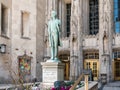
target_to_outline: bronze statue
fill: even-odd
[[[49,22],[48,23],[48,29],[49,39],[49,43],[51,50],[51,57],[50,61],[56,62],[60,62],[60,60],[58,58],[58,46],[61,46],[60,37],[60,20],[56,18],[57,14],[55,11],[52,11],[51,16],[51,18]]]

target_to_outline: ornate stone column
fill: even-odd
[[[86,2],[85,1],[87,0],[79,0],[78,5],[79,3],[78,16],[78,54],[79,66],[78,64],[79,68],[78,66],[79,70],[79,74],[82,74],[83,70],[83,63],[84,65],[83,61],[84,63],[83,58],[83,33],[84,29],[83,25],[84,21],[83,23],[83,15],[84,17],[83,13],[84,11],[83,7]],[[83,3],[84,3],[84,4],[83,5]]]
[[[99,59],[100,65],[99,63],[100,67],[100,80],[102,80],[102,76],[103,74],[107,76],[106,81],[107,82],[111,81],[113,79],[112,74],[112,40],[113,34],[112,36],[113,30],[113,0],[99,0]],[[104,68],[106,69],[103,69]]]
[[[83,63],[81,62],[83,62],[82,47],[82,28],[83,30],[82,23],[82,0],[72,0],[71,5],[71,29],[70,44],[70,54],[71,58],[70,59],[70,79],[72,80],[76,80],[81,73],[81,72],[83,68]]]

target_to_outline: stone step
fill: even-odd
[[[104,86],[103,87],[101,90],[120,90],[120,81],[114,81],[116,82],[111,82],[107,84]]]
[[[101,90],[120,90],[120,87],[103,87],[103,89]]]

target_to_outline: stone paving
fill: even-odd
[[[111,82],[107,84],[104,86],[102,87],[104,88],[100,90],[120,90],[120,81],[114,81],[116,82]]]
[[[10,88],[15,87],[14,85],[10,84],[0,84],[0,90],[6,90]]]

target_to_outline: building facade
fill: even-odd
[[[46,48],[44,52],[45,54],[44,59],[46,60],[50,57],[49,48],[48,44],[47,23],[50,18],[50,13],[52,10],[56,10],[58,15],[58,17],[61,21],[62,24],[60,28],[61,28],[61,33],[62,33],[61,37],[63,44],[59,51],[59,57],[65,65],[65,79],[76,80],[80,75],[83,71],[85,69],[90,69],[92,70],[93,80],[102,80],[108,82],[115,80],[120,80],[120,63],[119,59],[120,53],[120,42],[119,44],[120,36],[120,19],[119,21],[120,15],[120,0],[51,0],[46,0],[46,15],[45,36],[45,40]]]
[[[2,4],[0,4],[0,22],[1,20],[0,25],[0,34],[1,32],[0,40],[0,44],[6,44],[8,48],[7,47],[8,52],[10,52],[10,48],[9,50],[10,44],[10,40],[7,38],[10,37],[10,33],[9,33],[12,27],[11,28],[11,23],[10,22],[11,18],[10,17],[8,22],[8,17],[12,16],[11,15],[11,11],[12,7],[11,4],[11,0],[7,1],[3,0],[1,1],[0,2],[0,3],[4,3],[4,5]],[[1,80],[0,84],[1,83],[10,77],[8,75],[9,73],[6,68],[5,64],[6,62],[6,66],[8,61],[8,60],[10,56],[10,54],[0,54],[0,72],[1,70],[0,78],[0,82]],[[6,5],[9,9],[9,10],[5,8]],[[7,26],[8,27],[5,26],[6,24]]]
[[[61,38],[63,46],[59,48],[59,57],[62,62],[65,63],[65,68],[64,72],[65,80],[76,80],[82,73],[84,69],[91,69],[92,71],[93,80],[104,80],[108,82],[116,80],[120,80],[120,22],[120,0],[18,0],[0,0],[0,21],[1,19],[0,26],[0,51],[1,49],[1,44],[6,44],[6,53],[0,53],[0,83],[8,83],[11,81],[17,80],[22,78],[26,82],[28,82],[35,78],[39,81],[43,80],[42,79],[42,69],[40,63],[49,59],[50,57],[50,49],[49,45],[47,27],[48,29],[48,22],[50,18],[51,13],[52,9],[57,11],[58,17],[61,21]]]
[[[43,51],[42,50],[44,45],[40,43],[43,43],[43,35],[42,35],[44,32],[44,10],[45,2],[40,0],[0,0],[0,80],[0,84],[7,83],[17,83],[21,80],[23,80],[25,82],[29,82],[36,78],[38,79],[40,79],[40,75],[38,72],[42,73],[41,72],[40,69],[40,65],[39,63],[43,55]],[[2,50],[2,45],[3,45],[7,46],[5,47],[6,51],[3,53],[1,52]],[[36,47],[40,46],[39,47],[39,48]]]

